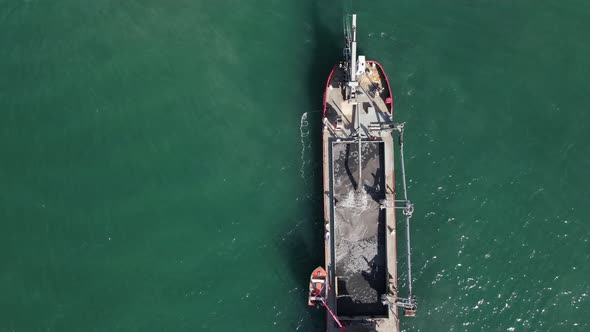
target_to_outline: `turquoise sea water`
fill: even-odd
[[[370,3],[326,1],[80,1],[3,0],[0,9],[0,331],[323,331],[324,311],[307,308],[305,296],[309,272],[323,261],[322,241],[320,115],[322,88],[333,62],[339,61],[343,12],[354,10],[358,15],[360,51],[383,64],[392,84],[397,121],[407,121],[405,146],[410,195],[416,206],[412,230],[414,289],[420,303],[417,318],[400,320],[404,331],[586,331],[590,329],[590,232],[587,190],[590,185],[589,111],[590,69],[590,4],[585,1],[374,1]]]

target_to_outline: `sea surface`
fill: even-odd
[[[185,0],[155,1],[0,0],[0,331],[324,331],[324,311],[306,307],[306,289],[310,271],[323,262],[320,123],[323,86],[330,69],[341,57],[343,17],[356,11],[360,52],[383,64],[393,88],[396,121],[406,122],[405,144],[409,195],[415,206],[412,228],[413,288],[420,304],[415,319],[401,318],[402,331],[590,331],[590,27],[590,2],[581,0],[459,1],[410,0],[388,1]],[[399,269],[405,271],[405,255],[399,256]],[[401,273],[400,289],[407,284],[407,273]],[[397,246],[403,254],[404,240],[401,236]]]

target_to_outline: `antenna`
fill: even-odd
[[[350,75],[350,79],[352,82],[356,82],[356,54],[357,50],[356,39],[356,14],[352,14],[352,37],[351,58]]]

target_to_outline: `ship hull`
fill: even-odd
[[[356,106],[350,109],[350,98],[346,85],[346,64],[336,64],[331,70],[325,85],[322,116],[323,120],[322,142],[325,257],[327,305],[338,317],[349,331],[398,331],[397,307],[382,304],[381,297],[385,294],[391,295],[397,288],[397,280],[395,236],[395,215],[392,209],[382,209],[383,201],[394,202],[393,140],[390,132],[384,133],[368,130],[359,138],[351,139],[355,125],[359,128],[393,123],[393,103],[389,81],[381,65],[374,61],[367,61],[363,64],[368,68],[359,80],[360,92],[355,96]],[[327,314],[327,331],[341,331]]]

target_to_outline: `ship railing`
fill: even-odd
[[[398,123],[391,126],[391,130],[398,132],[398,137],[400,149],[400,159],[403,190],[403,199],[394,201],[394,207],[396,202],[397,203],[402,205],[395,207],[402,210],[403,215],[405,216],[405,220],[407,260],[407,272],[408,284],[407,297],[405,298],[396,297],[395,305],[404,309],[404,315],[410,317],[414,317],[417,306],[416,298],[412,293],[411,255],[410,234],[410,220],[414,211],[414,206],[408,198],[407,189],[405,169],[403,136],[405,123]]]

